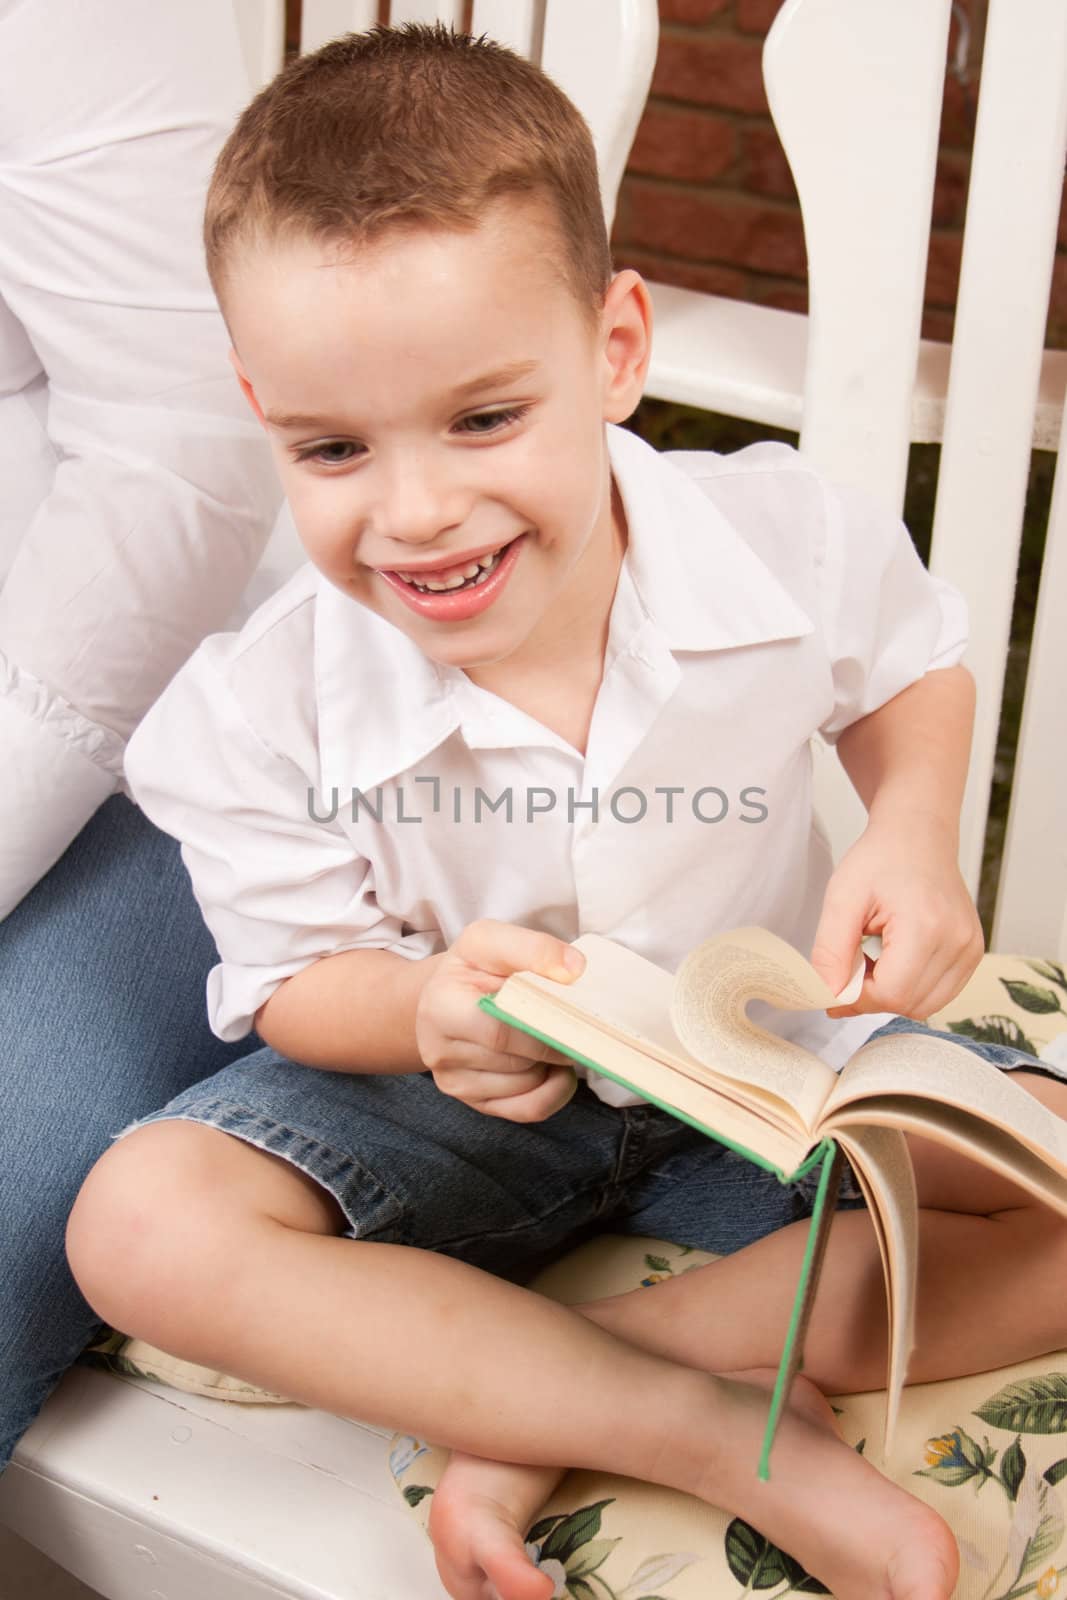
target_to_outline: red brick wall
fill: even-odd
[[[768,112],[761,74],[761,47],[781,0],[659,0],[661,39],[650,98],[635,141],[620,195],[613,240],[617,266],[631,265],[656,280],[791,309],[806,309],[805,251],[799,210],[791,175]],[[964,72],[947,71],[927,283],[924,333],[933,338],[949,338],[957,289],[963,222],[978,85],[974,47]],[[1067,346],[1067,206],[1062,215],[1048,342]],[[977,30],[981,0],[966,0]],[[950,60],[958,41],[954,24]]]

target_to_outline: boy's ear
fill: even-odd
[[[254,413],[261,424],[266,425],[264,416],[256,397],[251,383],[235,348],[231,347],[229,354],[229,360],[235,371],[239,385]]]
[[[604,421],[622,422],[632,414],[641,398],[651,354],[652,306],[647,287],[635,269],[625,269],[615,275],[606,294],[602,316],[602,333],[605,362]]]

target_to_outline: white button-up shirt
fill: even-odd
[[[629,538],[610,618],[605,664],[584,756],[529,715],[470,681],[461,669],[435,664],[405,635],[306,567],[237,634],[207,640],[146,718],[131,743],[127,771],[134,795],[157,824],[180,838],[197,896],[222,958],[208,981],[210,1024],[221,1038],[238,1039],[282,980],[329,953],[371,947],[418,959],[448,946],[471,921],[486,916],[547,931],[565,940],[596,931],[672,970],[700,939],[741,924],[763,924],[808,953],[831,868],[830,848],[812,816],[810,740],[818,729],[828,740],[932,669],[957,663],[966,645],[966,613],[958,593],[926,573],[902,524],[851,490],[831,490],[787,447],[761,444],[726,458],[706,453],[659,454],[626,429],[608,427],[611,466],[626,513]],[[767,1019],[837,1065],[885,1018],[831,1020],[822,1015]],[[595,1091],[613,1104],[637,1103],[627,1091],[601,1077]]]
[[[200,233],[204,194],[213,159],[250,87],[230,7],[211,0],[0,1],[0,616],[0,917],[6,914],[58,857],[100,803],[120,786],[125,740],[141,715],[203,636],[226,625],[267,541],[280,495],[267,447],[227,366],[227,336],[204,271]]]

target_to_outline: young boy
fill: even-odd
[[[776,1442],[770,1483],[755,1476],[768,1374],[779,1356],[806,1230],[804,1198],[663,1113],[492,1022],[475,1003],[517,968],[570,981],[578,932],[603,931],[670,967],[702,935],[759,922],[808,950],[837,994],[865,931],[881,932],[885,948],[856,1005],[792,1027],[829,1060],[840,1060],[891,1013],[924,1018],[959,992],[982,950],[978,924],[955,863],[972,706],[959,598],[926,576],[900,524],[818,481],[789,450],[664,459],[619,427],[638,403],[649,354],[649,296],[636,272],[612,274],[589,135],[571,104],[534,68],[493,44],[415,26],[349,37],[291,65],[245,112],[220,159],[209,198],[206,242],[241,385],[268,434],[310,564],[237,635],[210,639],[150,713],[130,748],[129,782],[148,815],[177,836],[221,957],[208,989],[212,1027],[225,1039],[256,1029],[268,1044],[123,1134],[89,1177],[70,1219],[68,1250],[79,1284],[102,1318],[175,1352],[328,1409],[416,1432],[456,1451],[434,1501],[432,1530],[441,1577],[454,1600],[546,1600],[552,1581],[529,1564],[521,1536],[563,1465],[608,1468],[684,1489],[748,1518],[845,1599],[948,1600],[958,1561],[946,1524],[842,1444],[817,1390],[801,1383]],[[932,1147],[914,1147],[924,1227],[915,1381],[1011,1362],[1067,1342],[1063,1298],[1044,1292],[1067,1262],[1066,1228],[998,1177]],[[874,1231],[854,1207],[837,1218],[805,1354],[808,1374],[831,1392],[877,1387],[885,1370],[884,1308]],[[723,1260],[650,1290],[567,1309],[521,1287],[547,1259],[601,1230],[652,1233],[726,1253]],[[834,872],[811,815],[809,739],[831,737],[870,813],[867,831]],[[1037,1071],[1016,1080],[1063,1114],[1067,1086]],[[969,1315],[943,1320],[944,1304],[965,1291]]]

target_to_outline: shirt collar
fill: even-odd
[[[688,474],[629,430],[607,426],[610,467],[627,515],[628,543],[625,561],[642,608],[670,651],[710,651],[796,637],[813,631],[813,624],[720,510]],[[345,801],[352,786],[366,793],[387,779],[412,768],[459,728],[473,745],[509,744],[506,734],[496,734],[478,697],[459,691],[469,686],[462,672],[431,662],[408,637],[376,614],[358,605],[318,574],[315,629],[315,669],[322,790],[327,797],[335,787]],[[563,744],[546,730],[544,744]]]
[[[408,770],[444,741],[461,721],[443,673],[409,638],[375,613],[351,600],[319,573],[317,580],[315,623],[315,668],[321,786],[326,796],[336,787],[345,805],[351,787],[366,792],[395,774]]]
[[[815,625],[699,484],[666,456],[625,428],[607,427],[612,470],[626,511],[629,536],[627,558],[634,583],[646,612],[671,650],[709,651],[796,637],[812,632]]]

